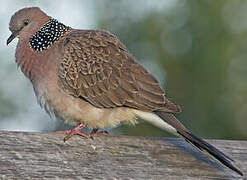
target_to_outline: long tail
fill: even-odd
[[[165,112],[160,111],[156,112],[155,113],[167,123],[169,124],[176,129],[178,134],[182,137],[188,142],[199,149],[200,151],[205,152],[205,151],[213,157],[219,161],[224,165],[236,172],[240,175],[243,176],[243,173],[235,166],[232,163],[233,160],[222,152],[201,138],[194,135],[185,128],[173,114]]]

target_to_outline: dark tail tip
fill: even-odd
[[[240,175],[243,176],[243,173],[236,167],[231,163],[232,159],[216,148],[201,138],[196,136],[189,132],[177,132],[188,141],[195,146],[200,150],[202,150],[206,151],[212,156],[226,166]]]

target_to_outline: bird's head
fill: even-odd
[[[11,18],[9,25],[9,29],[12,33],[8,39],[7,42],[7,46],[14,38],[18,37],[19,38],[28,36],[29,37],[34,33],[46,22],[51,18],[48,16],[42,11],[37,7],[31,7],[29,8],[24,8],[16,12]]]

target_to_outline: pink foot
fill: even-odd
[[[90,136],[99,135],[103,135],[110,134],[106,131],[102,131],[96,132],[99,130],[96,128],[92,130],[90,134]]]
[[[70,130],[63,130],[53,131],[53,133],[66,134],[68,135],[64,138],[64,142],[71,138],[73,135],[78,135],[82,136],[86,138],[89,138],[90,136],[88,134],[81,132],[81,128],[82,129],[86,126],[82,124],[78,124],[76,127]]]

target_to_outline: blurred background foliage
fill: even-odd
[[[82,29],[103,29],[111,32],[118,36],[140,63],[156,76],[164,88],[169,99],[182,106],[183,112],[177,116],[188,128],[196,134],[206,138],[227,139],[247,139],[247,84],[246,80],[247,70],[247,1],[239,0],[185,0],[181,1],[177,0],[135,0],[113,1],[115,0],[87,1],[74,0],[70,1],[19,1],[4,1],[0,9],[0,35],[0,50],[1,54],[0,61],[0,129],[5,130],[46,131],[67,127],[60,121],[52,121],[37,105],[31,85],[21,72],[17,70],[14,61],[14,50],[16,45],[14,43],[7,48],[6,40],[10,33],[8,29],[8,23],[11,16],[18,9],[30,6],[39,6],[48,14],[69,26]],[[151,136],[167,136],[168,134],[145,123],[141,123],[135,127],[123,125],[112,131],[116,134]]]

